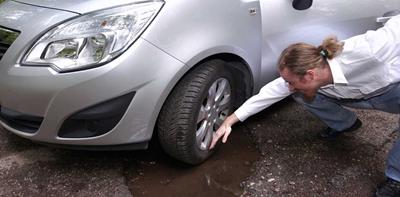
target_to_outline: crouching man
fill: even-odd
[[[381,110],[386,112],[400,114],[400,15],[392,18],[381,28],[375,31],[369,31],[364,34],[352,37],[342,42],[333,37],[325,39],[320,46],[316,47],[305,43],[297,43],[289,46],[282,53],[278,62],[279,71],[281,76],[263,87],[258,94],[249,99],[223,122],[214,135],[210,148],[213,148],[220,138],[225,143],[231,131],[231,126],[239,121],[243,121],[250,116],[268,107],[274,103],[290,95],[298,102],[327,125],[327,128],[320,133],[320,137],[324,139],[334,139],[344,133],[353,131],[361,127],[362,123],[353,112],[342,106],[357,108]],[[375,196],[400,196],[400,140],[397,140],[389,154],[385,173],[387,178],[385,182],[379,185]]]

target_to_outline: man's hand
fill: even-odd
[[[224,143],[228,140],[227,139],[231,132],[231,126],[224,124],[222,124],[220,128],[213,134],[213,138],[209,149],[215,148],[214,147],[220,138],[223,136],[222,142]]]
[[[214,148],[220,138],[223,137],[222,142],[224,143],[226,142],[228,137],[230,134],[232,129],[232,125],[239,121],[239,120],[234,113],[233,114],[226,118],[226,119],[219,128],[213,135],[213,138],[211,144],[209,148],[210,149]]]

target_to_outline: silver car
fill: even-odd
[[[166,152],[174,158],[190,164],[199,164],[213,153],[208,149],[213,133],[227,116],[247,98],[258,91],[262,86],[277,76],[276,61],[279,54],[287,45],[300,41],[317,44],[328,35],[335,35],[342,39],[379,27],[392,16],[399,13],[400,0],[366,0],[360,1],[324,0],[133,0],[9,0],[0,4],[0,123],[6,129],[20,136],[37,142],[72,148],[95,149],[146,149],[152,137],[157,138]]]

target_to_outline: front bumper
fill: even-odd
[[[146,142],[151,138],[155,123],[163,102],[177,80],[188,68],[181,62],[173,58],[145,40],[140,38],[124,53],[119,57],[103,66],[89,70],[67,73],[58,73],[48,67],[30,67],[19,65],[19,61],[29,45],[33,43],[37,38],[53,25],[74,16],[75,14],[61,11],[34,7],[9,1],[0,6],[0,26],[16,30],[21,33],[9,48],[0,61],[0,107],[28,117],[37,117],[42,120],[35,132],[26,132],[0,119],[0,124],[8,130],[20,136],[36,141],[52,144],[58,144],[82,146],[102,146],[119,145]],[[100,135],[85,137],[70,137],[59,132],[66,120],[75,114],[83,110],[107,101],[120,97],[130,93],[135,93],[116,126]],[[9,19],[16,10],[30,14],[35,17],[35,21],[50,20],[45,23],[32,23],[28,17],[24,17]]]

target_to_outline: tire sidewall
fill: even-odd
[[[218,61],[211,65],[215,67],[214,71],[211,75],[207,76],[207,82],[203,84],[199,93],[197,104],[193,111],[195,115],[192,118],[190,126],[190,130],[192,131],[190,136],[191,140],[193,155],[197,156],[196,160],[203,161],[213,153],[218,147],[211,150],[201,150],[196,141],[197,122],[197,118],[199,114],[202,105],[202,101],[208,96],[208,91],[209,89],[215,81],[221,78],[227,79],[229,83],[231,89],[231,93],[230,108],[227,115],[231,114],[233,110],[233,105],[235,97],[234,94],[236,86],[233,76],[228,69],[228,64],[222,61]],[[204,66],[208,66],[206,62]]]

